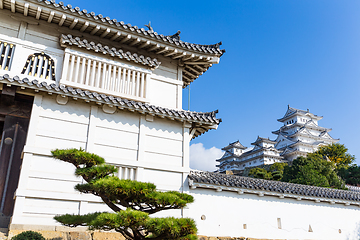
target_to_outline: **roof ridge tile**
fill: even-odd
[[[152,105],[127,99],[90,91],[79,88],[75,88],[68,86],[62,84],[58,85],[54,83],[49,84],[45,82],[40,82],[36,79],[30,81],[28,78],[20,79],[19,75],[11,78],[8,74],[0,75],[0,83],[9,83],[30,88],[31,89],[39,90],[49,92],[54,92],[61,95],[65,95],[69,96],[70,94],[77,98],[79,97],[86,98],[93,101],[104,101],[107,103],[112,103],[122,108],[135,109],[144,113],[151,113],[155,116],[158,115],[163,118],[165,116],[172,120],[176,119],[180,121],[200,122],[202,125],[193,136],[194,138],[209,130],[211,125],[219,125],[222,120],[216,118],[217,111],[202,113],[194,112],[183,110],[171,109],[159,106]],[[196,128],[193,124],[191,128]]]
[[[305,185],[283,182],[268,180],[251,178],[247,177],[232,175],[228,175],[216,173],[196,171],[192,170],[189,175],[189,179],[197,183],[206,183],[225,186],[234,185],[238,187],[250,189],[259,189],[274,192],[294,194],[305,196],[321,197],[333,199],[360,201],[360,193],[351,191],[336,189],[330,189],[321,187]]]

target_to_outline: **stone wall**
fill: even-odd
[[[82,227],[72,228],[61,226],[44,226],[36,225],[32,226],[28,225],[17,225],[13,224],[9,230],[8,235],[8,240],[22,232],[30,230],[41,233],[47,240],[125,240],[121,233],[113,232],[86,231],[87,227]]]
[[[212,237],[202,236],[198,236],[199,238],[199,240],[281,240],[279,239],[262,239],[254,238],[238,237]]]
[[[79,229],[79,228],[74,229],[65,227],[58,227],[52,228],[54,227],[40,226],[33,226],[32,230],[40,233],[48,240],[126,240],[120,233],[112,232],[102,232],[94,231],[92,232],[88,231],[84,228]],[[211,237],[198,235],[198,240],[281,240],[279,239],[260,239],[256,238],[236,237]],[[9,231],[8,238],[9,239],[22,232],[28,231],[21,226],[17,226],[17,227]],[[4,234],[4,238],[0,238],[1,239],[7,239]]]

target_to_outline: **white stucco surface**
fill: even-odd
[[[218,192],[214,190],[195,188],[188,192],[195,197],[195,202],[189,205],[185,212],[187,216],[194,218],[196,221],[198,229],[200,235],[215,236],[247,237],[273,239],[322,239],[327,240],[334,239],[359,239],[360,235],[360,210],[359,206],[346,206],[343,204],[334,204],[304,200],[299,201],[291,198],[286,198],[282,199],[274,196],[259,196],[255,194],[238,194],[235,192],[222,191]],[[205,220],[201,220],[201,216],[205,216]]]
[[[23,165],[19,184],[16,194],[15,208],[11,224],[27,224],[50,225],[56,224],[52,218],[57,214],[72,213],[85,213],[97,211],[108,210],[96,196],[78,193],[74,189],[75,185],[83,181],[74,175],[75,168],[70,164],[52,159],[50,151],[56,148],[82,148],[88,151],[93,152],[105,158],[107,162],[119,167],[119,177],[150,182],[156,184],[159,190],[171,190],[182,191],[184,178],[189,171],[188,164],[188,148],[183,148],[183,145],[189,145],[189,129],[179,122],[118,110],[112,114],[104,113],[102,107],[71,99],[64,105],[58,104],[54,95],[36,95],[33,106],[28,135],[24,151]],[[182,211],[178,210],[174,212],[177,216]]]

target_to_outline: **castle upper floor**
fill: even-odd
[[[283,123],[285,127],[286,126],[291,125],[295,123],[305,124],[310,121],[316,125],[318,125],[318,121],[322,119],[323,118],[322,116],[318,116],[310,112],[308,108],[305,112],[305,110],[301,110],[299,109],[293,108],[288,105],[288,108],[286,112],[283,117],[277,120],[278,121]]]
[[[0,4],[0,55],[0,74],[7,74],[11,77],[17,76],[31,80],[66,86],[99,93],[173,109],[182,109],[182,89],[208,70],[212,65],[218,63],[220,58],[224,51],[220,49],[220,44],[208,45],[191,44],[180,40],[179,32],[170,36],[166,36],[156,33],[149,24],[147,30],[93,13],[86,10],[52,1],[41,1],[2,0]]]

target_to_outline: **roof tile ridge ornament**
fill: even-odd
[[[146,26],[148,28],[148,32],[150,33],[154,33],[154,31],[151,25],[151,21],[148,21],[150,22],[146,25],[143,26]]]
[[[216,114],[220,111],[218,109],[210,112],[207,112],[201,113],[205,115],[210,115],[212,117],[216,117]]]
[[[219,49],[222,44],[222,41],[219,42],[215,44],[206,45],[204,44],[198,44],[201,46],[207,48],[214,48]]]
[[[180,41],[180,35],[181,31],[179,29],[175,34],[167,36],[167,37],[171,37],[169,38],[173,39],[177,41]]]

